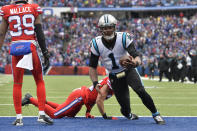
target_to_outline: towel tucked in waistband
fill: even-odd
[[[32,53],[30,53],[28,54],[23,56],[23,58],[17,63],[16,67],[22,68],[30,70],[33,70],[33,66]]]

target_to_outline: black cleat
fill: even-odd
[[[133,120],[138,120],[140,118],[135,114],[129,114],[129,117],[126,118]]]
[[[153,117],[153,118],[157,124],[162,125],[166,124],[165,123],[165,120],[162,118],[160,114],[157,115]]]
[[[16,126],[23,126],[23,124],[22,119],[16,119],[12,124]]]
[[[53,120],[49,117],[48,117],[45,115],[39,115],[39,116],[37,120],[38,122],[46,124],[51,125],[53,124]]]
[[[138,120],[139,118],[136,114],[132,114],[131,120]]]
[[[31,103],[30,100],[30,98],[33,96],[30,94],[28,92],[22,100],[22,106],[23,106],[27,105]]]

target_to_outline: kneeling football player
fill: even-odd
[[[83,86],[72,91],[64,103],[60,104],[55,103],[50,101],[46,101],[45,107],[45,111],[47,115],[54,119],[58,119],[66,116],[69,117],[75,117],[76,115],[80,110],[85,103],[86,109],[87,107],[86,114],[86,118],[93,118],[95,117],[91,115],[90,112],[95,103],[96,103],[100,112],[104,119],[108,119],[115,120],[118,118],[114,117],[110,117],[106,115],[104,108],[104,100],[105,100],[109,98],[113,95],[113,90],[112,92],[111,84],[108,77],[106,77],[100,81],[97,87],[92,86],[88,88],[84,86]],[[22,102],[22,106],[30,104],[32,104],[38,107],[38,100],[28,93],[27,93],[23,99]]]

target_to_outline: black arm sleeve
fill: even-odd
[[[35,29],[34,29],[36,33],[36,38],[37,36],[38,43],[42,51],[42,53],[45,53],[47,50],[45,41],[45,37],[43,32],[41,24],[36,24],[35,27]]]
[[[135,57],[139,56],[139,54],[136,49],[133,43],[131,43],[126,50],[127,50],[128,53],[135,58]]]
[[[89,65],[91,67],[96,68],[98,65],[99,56],[94,55],[91,51],[91,53]]]

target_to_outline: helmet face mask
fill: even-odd
[[[115,36],[115,32],[117,21],[115,17],[109,14],[104,14],[106,15],[101,16],[99,20],[98,24],[100,31],[101,32],[104,39],[108,40],[112,40]]]
[[[107,40],[112,40],[115,36],[115,26],[107,26],[105,27],[100,27],[100,32],[101,32],[103,37]]]

